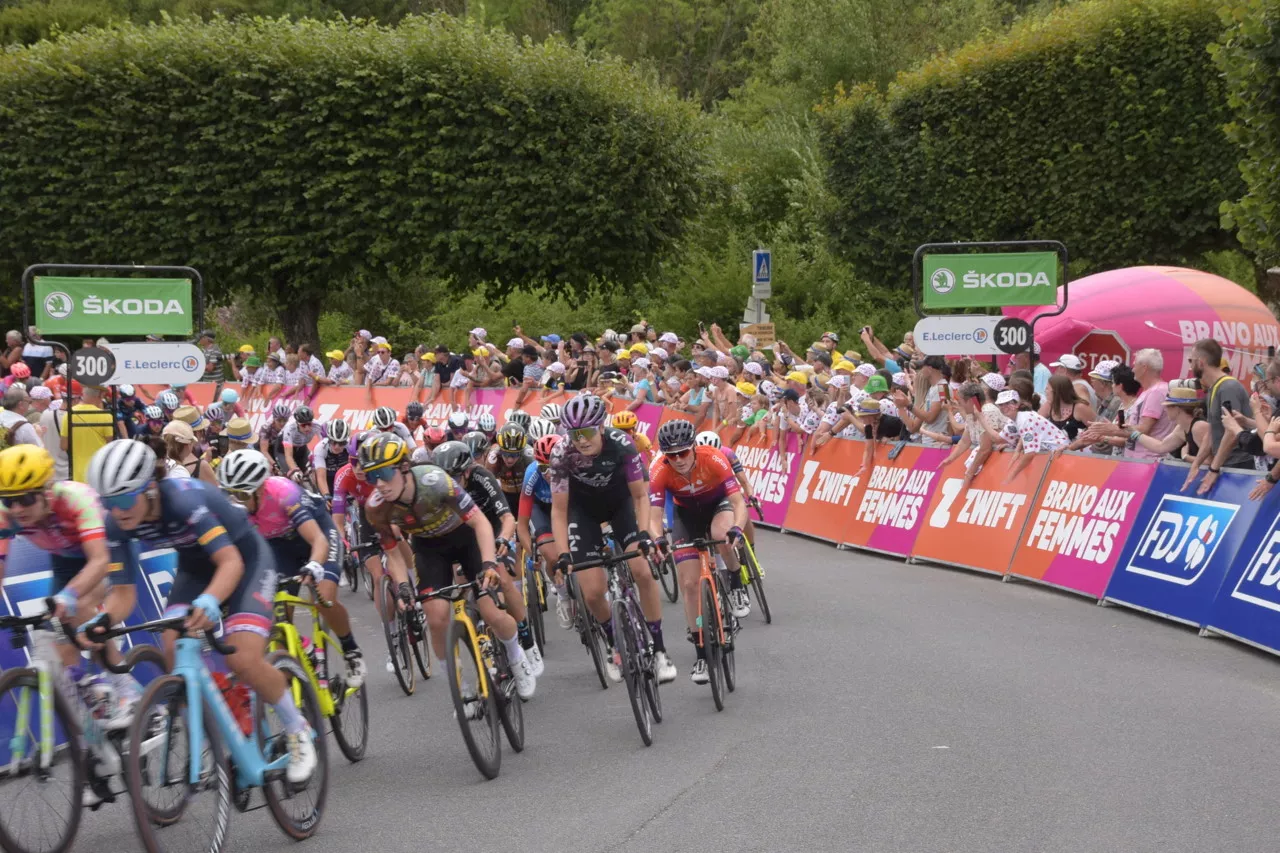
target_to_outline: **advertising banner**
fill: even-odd
[[[636,431],[644,435],[656,448],[657,430],[662,419],[663,407],[655,404],[643,403],[634,412],[637,418],[638,423]],[[611,401],[611,412],[615,414],[625,410],[633,401],[614,397]]]
[[[149,334],[189,336],[193,331],[192,283],[188,280],[155,278],[133,279],[84,277],[35,276],[34,281],[34,299],[36,311],[36,325],[43,335],[143,336]]]
[[[1273,489],[1262,501],[1245,501],[1241,506],[1241,514],[1250,513],[1254,521],[1243,538],[1212,604],[1205,624],[1208,629],[1280,655],[1280,590],[1277,585],[1280,580],[1280,489]],[[1257,478],[1242,473],[1235,476],[1256,484]]]
[[[1035,495],[1049,462],[1047,454],[1038,454],[1016,477],[1008,479],[1013,454],[1001,453],[992,456],[967,490],[964,483],[964,458],[958,459],[942,469],[939,482],[929,503],[912,550],[914,558],[1000,574],[1006,573],[1019,541]]]
[[[844,535],[857,498],[861,493],[858,474],[864,459],[866,445],[864,441],[835,438],[816,450],[808,449],[800,461],[795,488],[785,516],[784,529],[839,544]]]
[[[927,309],[1054,305],[1057,299],[1059,257],[1055,252],[1016,252],[1010,253],[956,254],[928,254],[923,257],[923,303]]]
[[[995,342],[995,328],[1004,317],[968,314],[929,317],[920,319],[914,328],[914,338],[919,351],[927,355],[992,355],[1000,351]]]
[[[925,509],[929,504],[939,483],[941,466],[950,451],[913,445],[904,446],[893,460],[889,458],[894,446],[881,443],[876,446],[874,466],[854,505],[854,512],[844,520],[842,543],[852,547],[901,556],[909,556],[924,520]]]
[[[1103,595],[1120,552],[1129,535],[1157,466],[1152,464],[1071,453],[1060,456],[1051,462],[1009,570],[1011,575],[1098,598]]]
[[[106,348],[115,356],[115,370],[105,385],[160,383],[188,385],[199,381],[203,376],[205,369],[205,359],[201,349],[190,343],[146,342],[136,343],[107,344]]]
[[[784,524],[786,514],[795,480],[795,473],[799,466],[798,444],[795,434],[787,435],[786,449],[780,453],[777,448],[777,437],[767,435],[740,439],[732,448],[741,462],[755,495],[761,501],[764,525],[781,528]]]
[[[1181,492],[1188,468],[1184,464],[1160,463],[1135,521],[1133,531],[1120,554],[1103,599],[1198,627],[1207,623],[1212,603],[1258,511],[1258,504],[1247,497],[1257,479],[1256,475],[1229,469],[1222,473],[1211,492],[1202,497],[1195,494],[1194,486],[1185,493]]]

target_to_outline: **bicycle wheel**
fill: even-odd
[[[499,732],[499,719],[494,692],[491,688],[486,698],[481,698],[479,686],[487,676],[483,662],[477,658],[465,624],[456,620],[451,622],[446,643],[446,666],[455,715],[460,727],[469,753],[478,770],[489,780],[498,776],[501,763],[501,736]]]
[[[581,640],[587,647],[591,657],[600,683],[603,689],[607,689],[609,684],[604,668],[603,630],[598,624],[587,607],[579,584],[572,582],[572,591],[579,620],[579,631]]]
[[[679,596],[679,582],[673,554],[669,550],[658,564],[660,583],[669,602],[675,603]]]
[[[772,623],[771,613],[765,592],[763,581],[762,572],[753,550],[741,544],[738,551],[745,557],[743,564],[747,567],[748,577],[748,585],[757,601],[767,625]]]
[[[498,713],[508,741],[515,752],[522,752],[525,744],[525,733],[523,713],[523,702],[516,693],[515,683],[505,645],[490,631],[488,640],[494,656],[494,670],[497,674],[496,685],[493,685]]]
[[[147,644],[140,644],[135,646],[125,655],[123,663],[130,668],[132,675],[144,686],[155,678],[168,672],[167,665],[163,652],[156,646]]]
[[[430,635],[426,622],[425,612],[419,610],[414,614],[405,614],[405,625],[409,630],[410,644],[418,671],[424,680],[429,680],[432,675],[432,662],[430,646]]]
[[[376,587],[371,573],[363,561],[360,563],[360,572],[362,576],[367,596],[371,601],[375,599]]]
[[[725,641],[721,655],[725,686],[730,693],[736,689],[735,643],[737,624],[737,619],[733,616],[732,609],[728,593],[728,586],[723,574],[717,571],[715,578],[718,600],[719,598],[721,624],[724,625]]]
[[[383,620],[384,636],[397,680],[404,693],[409,696],[413,695],[415,688],[415,678],[411,661],[410,640],[404,614],[398,612],[391,620]],[[384,575],[380,587],[380,601],[389,601],[392,607],[396,607],[395,603],[396,599],[392,580],[389,575]]]
[[[723,666],[722,649],[718,632],[718,623],[717,606],[711,580],[704,579],[701,584],[701,612],[699,616],[699,626],[702,636],[713,699],[717,711],[723,710],[724,704]]]
[[[82,812],[81,793],[85,785],[84,744],[77,724],[66,701],[58,690],[53,691],[53,732],[48,737],[54,744],[52,754],[46,755],[41,744],[46,734],[41,725],[41,703],[36,670],[23,668],[9,670],[0,677],[0,848],[17,853],[63,853],[70,848],[77,834]],[[46,757],[49,767],[40,767]],[[19,711],[24,724],[19,725]]]
[[[199,760],[199,782],[189,783],[192,760],[189,741],[189,719],[191,711],[187,703],[186,682],[181,676],[167,675],[152,681],[138,704],[131,729],[129,751],[125,758],[135,826],[147,853],[169,851],[196,851],[218,853],[225,843],[231,814],[232,780],[225,756],[225,750],[212,708],[203,702],[203,743]]]
[[[643,743],[649,747],[653,741],[653,724],[647,699],[644,694],[642,665],[639,639],[635,635],[629,609],[623,601],[613,601],[612,606],[612,619],[617,647],[620,656],[623,679],[636,723]]]
[[[344,555],[343,569],[347,579],[349,587],[353,593],[358,590],[360,578],[360,562],[357,554],[349,553]]]
[[[359,761],[365,756],[369,735],[367,681],[354,691],[347,686],[342,676],[334,677],[333,673],[344,673],[345,662],[339,645],[331,640],[325,644],[327,657],[327,670],[330,675],[328,688],[334,703],[334,714],[330,719],[335,740],[344,756],[352,763]]]
[[[540,570],[535,566],[532,570],[526,569],[524,584],[527,591],[526,596],[527,617],[534,641],[539,649],[545,651],[547,642],[543,612],[545,608],[545,593],[543,577]]]
[[[263,792],[270,811],[279,828],[291,839],[302,840],[311,837],[319,826],[327,797],[328,781],[327,741],[324,735],[324,721],[314,689],[302,666],[286,653],[276,652],[268,656],[268,662],[285,676],[286,690],[301,698],[298,709],[312,730],[317,756],[316,768],[309,780],[297,785],[291,784],[282,771],[276,776],[265,781]],[[288,753],[288,747],[284,727],[273,708],[260,701],[255,703],[255,728],[264,758],[270,762]]]

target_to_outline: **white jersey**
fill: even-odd
[[[305,427],[300,426],[292,416],[281,431],[281,439],[283,444],[293,446],[306,446],[318,433],[314,424],[310,424]]]
[[[332,382],[339,385],[350,384],[354,381],[354,371],[345,361],[335,366],[331,366],[326,377]]]
[[[398,360],[390,359],[385,363],[376,355],[365,364],[366,381],[372,385],[384,379],[393,380],[397,377],[400,371],[400,366]]]
[[[406,442],[410,448],[418,446],[411,432],[406,425],[401,422],[397,421],[387,431],[394,434]]]

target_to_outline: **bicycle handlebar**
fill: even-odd
[[[709,550],[714,547],[722,545],[728,544],[728,539],[722,539],[698,538],[683,542],[675,543],[673,547],[678,548],[683,548],[687,547],[699,550]]]
[[[629,561],[636,558],[645,556],[641,551],[638,550],[615,555],[610,555],[600,559],[571,564],[570,572],[576,572],[594,568],[610,566]]]
[[[89,638],[92,642],[101,643],[114,638],[140,631],[158,632],[165,630],[175,630],[182,633],[187,614],[178,616],[159,619],[133,626],[124,625],[117,628],[109,628],[98,631],[93,631]],[[235,648],[214,635],[213,630],[204,630],[204,638],[215,651],[225,656],[229,656],[235,653]]]
[[[277,582],[277,587],[279,588],[291,583],[297,583],[301,586],[304,582],[314,580],[310,574],[300,574],[289,577],[278,577]],[[329,608],[333,606],[333,602],[319,595],[318,588],[315,592],[317,604],[324,608]]]
[[[479,595],[491,597],[496,605],[498,589],[481,589],[479,581],[468,581],[463,583],[448,586],[425,593],[419,593],[416,597],[416,601],[421,602],[431,599],[447,599],[451,600],[454,593],[470,591],[474,591]]]
[[[758,497],[753,495],[748,502],[749,506],[754,509],[759,520],[763,522],[764,520],[762,505]]]

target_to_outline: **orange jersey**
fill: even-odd
[[[695,508],[712,507],[730,495],[740,492],[740,487],[730,464],[719,449],[706,445],[694,447],[695,458],[694,465],[686,477],[678,473],[666,456],[659,456],[652,462],[650,473],[650,499],[653,506],[664,506],[666,494],[670,493],[676,506]]]

